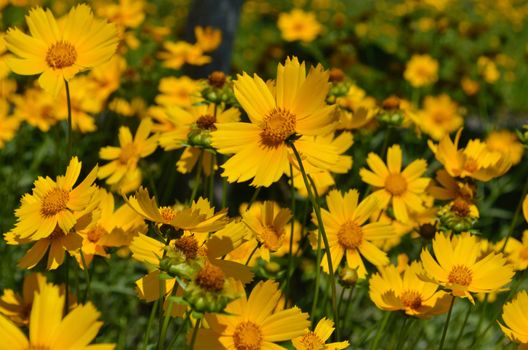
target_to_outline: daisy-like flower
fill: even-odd
[[[411,115],[411,117],[421,130],[432,138],[432,139],[437,141],[441,139],[445,136],[461,127],[463,124],[463,118],[459,112],[459,107],[446,93],[439,96],[427,96],[424,100],[423,109]]]
[[[454,177],[461,178],[469,177],[481,181],[486,182],[507,172],[510,168],[512,164],[509,157],[505,157],[499,152],[490,150],[486,145],[478,139],[473,139],[468,142],[465,148],[458,149],[462,129],[459,129],[453,142],[448,135],[444,136],[437,145],[429,141],[429,146],[435,155],[436,159],[441,163],[449,174]]]
[[[371,152],[368,156],[367,163],[372,171],[362,168],[360,171],[360,175],[363,181],[377,189],[373,194],[378,198],[381,208],[387,208],[391,202],[396,219],[405,223],[409,220],[409,211],[420,212],[424,210],[423,203],[423,197],[426,188],[430,180],[429,178],[421,177],[427,169],[427,164],[425,160],[421,159],[415,160],[402,171],[402,152],[399,145],[393,145],[388,149],[387,156],[387,167],[377,154]]]
[[[196,44],[201,50],[205,52],[209,52],[213,51],[218,48],[221,43],[222,39],[222,34],[221,30],[210,27],[206,27],[196,26],[194,30],[196,40]]]
[[[377,107],[375,99],[367,95],[365,91],[356,85],[350,86],[346,95],[336,99],[336,103],[339,107],[337,110],[339,120],[338,121],[337,129],[343,129],[350,130],[362,128],[372,121],[377,114],[379,109]]]
[[[38,87],[26,89],[23,95],[14,95],[12,99],[15,107],[14,116],[22,120],[44,132],[48,132],[51,127],[59,122],[58,109],[57,103],[55,98]]]
[[[407,64],[404,74],[404,78],[414,87],[421,87],[430,85],[434,83],[438,78],[438,61],[428,55],[413,55]]]
[[[528,222],[528,195],[526,195],[523,202],[523,214],[526,221]]]
[[[367,272],[361,256],[365,257],[368,261],[377,266],[382,266],[390,263],[386,254],[378,248],[370,241],[390,238],[395,233],[391,224],[376,222],[366,224],[367,219],[378,209],[377,199],[372,195],[366,198],[358,204],[360,194],[354,189],[342,194],[335,189],[327,195],[326,200],[329,210],[322,209],[322,217],[328,238],[330,252],[326,252],[321,262],[324,271],[329,272],[326,254],[331,254],[332,264],[335,271],[346,254],[347,265],[351,268],[357,268],[358,276],[364,278]]]
[[[96,178],[98,169],[97,165],[78,186],[74,187],[79,177],[82,163],[74,156],[67,167],[65,175],[58,176],[55,181],[48,177],[40,177],[35,181],[32,194],[25,194],[21,200],[21,205],[15,212],[17,219],[16,225],[8,234],[17,239],[35,241],[49,236],[53,233],[57,226],[67,235],[77,222],[75,214],[84,211],[91,203],[96,187],[92,185]]]
[[[300,40],[307,43],[312,41],[319,35],[322,30],[320,23],[318,22],[314,13],[310,12],[305,12],[300,9],[294,9],[289,13],[281,13],[277,23],[282,35],[283,39],[287,41],[293,41]]]
[[[456,181],[445,169],[437,170],[435,181],[431,181],[426,191],[436,199],[441,200],[447,200],[460,198],[469,202],[473,201],[476,194],[476,187],[472,183]]]
[[[436,260],[432,256],[428,249],[422,250],[421,257],[425,274],[423,278],[440,285],[451,291],[454,296],[467,298],[474,304],[472,293],[489,293],[502,290],[503,286],[510,282],[514,274],[513,266],[509,265],[501,253],[497,254],[492,252],[482,257],[481,245],[476,236],[465,234],[455,236],[450,239],[445,233],[437,233],[432,243],[432,247]]]
[[[19,127],[20,123],[20,119],[12,116],[8,115],[9,111],[9,106],[8,101],[0,100],[0,150],[4,147],[5,143],[11,140],[15,135]]]
[[[16,28],[9,29],[4,38],[8,49],[18,57],[7,58],[7,63],[15,73],[23,75],[31,75],[40,74],[39,83],[43,89],[55,95],[59,92],[64,80],[69,80],[78,72],[98,66],[108,60],[116,51],[118,40],[116,26],[101,20],[95,19],[91,10],[85,3],[71,9],[69,13],[58,22],[49,9],[44,10],[39,7],[32,9],[26,17],[31,36],[24,33]]]
[[[348,341],[337,342],[331,343],[325,343],[329,338],[335,329],[333,321],[323,318],[317,324],[314,331],[310,331],[307,329],[307,333],[302,336],[293,339],[292,343],[296,350],[311,350],[315,349],[328,350],[338,350],[347,348],[349,345]]]
[[[198,66],[207,64],[211,62],[211,57],[204,55],[204,53],[200,47],[184,41],[173,42],[171,41],[166,41],[163,45],[166,51],[160,52],[157,56],[163,61],[164,67],[175,69],[180,69],[185,64],[194,65]]]
[[[43,274],[37,273],[29,273],[24,278],[22,290],[22,295],[21,295],[10,289],[5,289],[2,296],[0,298],[0,314],[2,314],[18,325],[27,325],[29,322],[29,317],[35,293],[39,291],[42,285],[46,283],[46,278]]]
[[[507,130],[492,131],[487,137],[485,142],[488,148],[493,151],[497,151],[503,154],[503,156],[508,157],[513,165],[517,164],[521,161],[524,154],[524,146],[519,140],[516,134]]]
[[[154,152],[157,147],[157,135],[150,136],[152,129],[152,121],[149,119],[143,119],[140,124],[133,138],[129,128],[123,126],[119,130],[119,139],[120,147],[107,146],[102,148],[99,153],[100,158],[106,160],[110,160],[110,163],[104,165],[99,169],[98,177],[101,179],[107,178],[106,183],[124,191],[129,192],[136,189],[141,184],[141,172],[137,165],[139,160],[146,157]],[[133,185],[127,186],[131,181]]]
[[[503,308],[502,318],[505,325],[499,322],[499,326],[508,338],[513,341],[520,344],[518,350],[528,349],[528,319],[526,316],[526,311],[528,308],[528,294],[526,290],[523,290],[516,294],[513,300],[505,304]]]
[[[89,345],[103,324],[98,319],[100,314],[91,303],[78,306],[71,311],[63,318],[65,295],[61,295],[59,287],[49,284],[42,284],[39,292],[35,293],[34,299],[29,320],[29,338],[25,334],[4,316],[0,315],[0,336],[2,340],[0,344],[0,350],[54,349],[72,349],[87,350],[91,349],[106,350],[111,350],[115,348],[115,344],[105,344]]]
[[[528,230],[524,230],[522,238],[522,242],[512,237],[509,238],[507,242],[505,248],[504,245],[504,240],[499,241],[495,246],[495,251],[499,252],[503,250],[503,246],[504,248],[504,252],[508,261],[512,264],[516,270],[520,271],[524,270],[528,268]]]
[[[335,125],[333,112],[334,106],[325,105],[325,99],[329,89],[328,74],[321,66],[311,69],[307,76],[304,62],[300,64],[297,58],[287,59],[285,65],[278,64],[276,87],[269,86],[258,76],[251,77],[244,73],[234,83],[235,96],[249,116],[251,123],[233,123],[217,124],[217,130],[212,132],[212,144],[221,154],[234,154],[222,167],[229,182],[241,182],[253,179],[251,185],[266,187],[279,180],[284,173],[288,172],[290,160],[297,167],[289,146],[289,141],[294,143],[304,161],[320,169],[330,170],[338,161],[338,153],[335,147],[329,144],[317,144],[313,138],[301,137],[307,135],[324,135],[333,131]],[[301,136],[300,140],[290,140],[293,136]]]
[[[160,94],[155,97],[156,104],[167,107],[173,106],[184,107],[190,107],[192,104],[201,100],[200,92],[203,87],[201,82],[193,80],[185,75],[181,77],[165,77],[160,80],[158,90],[159,88]]]
[[[379,309],[391,311],[402,310],[408,315],[420,318],[428,318],[434,315],[445,313],[449,308],[451,299],[448,293],[442,291],[438,291],[438,285],[434,283],[424,281],[419,278],[419,274],[422,273],[422,265],[418,262],[413,262],[411,265],[406,267],[402,275],[394,265],[389,265],[379,269],[379,273],[374,274],[369,281],[369,294],[371,299]]]
[[[239,284],[238,289],[242,297],[230,303],[225,310],[228,315],[214,314],[206,314],[206,319],[211,328],[207,329],[200,329],[195,344],[195,349],[213,350],[218,349],[238,350],[242,349],[255,350],[280,349],[276,342],[287,341],[303,335],[309,325],[308,315],[296,307],[274,312],[281,296],[277,282],[267,281],[258,284],[254,287],[248,299],[241,284]]]

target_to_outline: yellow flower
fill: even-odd
[[[145,0],[119,0],[117,4],[110,2],[102,2],[98,4],[96,11],[99,16],[107,18],[111,22],[123,28],[137,28],[143,21],[145,17]]]
[[[63,80],[69,80],[80,71],[98,66],[108,60],[115,52],[118,40],[116,26],[94,18],[91,10],[85,3],[72,8],[63,20],[57,21],[49,9],[45,11],[39,7],[32,9],[26,17],[26,20],[32,36],[25,34],[17,28],[8,29],[5,39],[8,49],[18,57],[8,58],[7,62],[13,72],[23,75],[31,75],[40,74],[39,83],[44,90],[56,95],[63,85]]]
[[[212,145],[222,154],[235,154],[222,166],[224,170],[223,175],[227,177],[229,182],[241,182],[253,179],[251,185],[266,187],[279,180],[283,174],[289,172],[290,161],[297,166],[288,143],[292,136],[300,134],[301,138],[294,141],[296,147],[306,163],[322,170],[330,170],[337,164],[339,157],[336,148],[328,144],[319,144],[306,136],[324,135],[334,130],[332,106],[326,106],[325,99],[329,89],[328,74],[321,66],[311,69],[307,76],[304,63],[300,64],[297,58],[286,60],[285,65],[279,64],[277,71],[277,79],[275,88],[266,85],[262,79],[256,75],[252,78],[244,73],[234,83],[235,96],[249,116],[251,123],[229,123],[217,124],[217,130],[212,132]]]
[[[330,254],[334,271],[337,269],[345,254],[347,263],[350,268],[356,268],[360,278],[364,278],[367,272],[361,256],[365,257],[368,261],[377,266],[387,265],[389,261],[386,254],[374,245],[371,241],[389,238],[394,234],[393,227],[389,224],[377,222],[365,224],[368,219],[378,208],[377,199],[373,196],[369,196],[358,204],[359,194],[357,190],[350,190],[343,195],[338,190],[333,190],[327,195],[326,200],[329,210],[322,209],[322,219],[328,238],[330,252],[326,252],[321,262],[324,271],[329,272],[326,254]]]
[[[100,315],[92,303],[77,306],[63,318],[65,296],[60,294],[59,287],[49,284],[43,284],[39,292],[35,293],[29,321],[29,338],[19,329],[5,317],[0,315],[0,336],[2,340],[0,344],[0,350],[52,349],[57,350],[73,349],[86,350],[96,348],[100,350],[111,350],[115,348],[115,344],[106,344],[88,345],[96,336],[103,323],[97,320]]]
[[[230,315],[212,314],[206,314],[206,319],[211,328],[207,329],[200,329],[196,340],[195,349],[211,350],[220,349],[237,350],[241,349],[262,350],[279,348],[275,343],[289,340],[302,335],[309,324],[308,315],[296,307],[274,312],[281,295],[277,283],[270,281],[257,283],[249,297],[246,296],[241,284],[237,288],[242,297],[230,303],[225,310]]]
[[[519,142],[518,138],[516,134],[507,130],[501,130],[499,131],[494,131],[489,134],[486,139],[486,146],[491,150],[500,152],[505,157],[509,158],[513,166],[517,164],[521,161],[524,153],[524,148],[523,143]]]
[[[528,222],[528,195],[527,195],[524,200],[523,203],[523,212],[525,220]]]
[[[461,86],[463,90],[468,96],[472,96],[476,95],[479,91],[480,90],[480,86],[478,82],[474,80],[467,77],[464,77],[461,81]]]
[[[403,272],[399,272],[396,266],[390,265],[379,269],[379,273],[374,274],[369,281],[369,294],[371,299],[379,309],[391,311],[402,310],[408,315],[420,318],[426,318],[447,312],[450,304],[450,299],[448,294],[442,291],[438,291],[438,285],[434,283],[423,281],[418,277],[422,272],[422,265],[418,262],[413,262],[410,266],[406,266]]]
[[[185,76],[177,78],[175,77],[165,77],[160,80],[159,87],[160,94],[155,99],[157,104],[167,107],[173,106],[184,107],[189,107],[195,103],[200,101],[201,99],[200,91],[202,90],[202,84]]]
[[[449,174],[454,177],[461,178],[470,177],[480,181],[486,182],[507,172],[511,166],[511,160],[507,157],[503,157],[501,153],[496,151],[491,151],[486,145],[478,139],[473,139],[468,142],[465,148],[458,150],[458,146],[461,135],[462,129],[458,130],[453,143],[448,135],[444,136],[437,145],[429,141],[429,146],[435,155],[436,159],[441,163]]]
[[[475,236],[468,234],[457,235],[452,238],[443,233],[437,233],[433,241],[432,246],[436,259],[433,258],[428,249],[422,250],[421,258],[426,276],[421,276],[447,289],[455,296],[467,298],[474,303],[471,293],[488,293],[498,291],[505,285],[510,282],[514,274],[513,267],[507,263],[503,255],[492,253],[482,256],[480,243]]]
[[[281,32],[283,39],[287,41],[293,41],[300,40],[307,43],[312,41],[321,33],[322,29],[321,25],[317,20],[314,13],[310,12],[305,12],[300,9],[294,9],[289,13],[280,13],[277,25]]]
[[[337,98],[336,103],[340,108],[336,110],[338,114],[339,121],[338,122],[337,129],[343,129],[350,130],[362,128],[372,121],[378,111],[375,99],[366,95],[366,92],[362,89],[354,85],[352,85],[345,96]]]
[[[421,177],[427,169],[427,163],[422,159],[415,160],[402,171],[402,152],[399,145],[393,145],[388,149],[387,156],[387,167],[383,162],[379,156],[372,152],[368,154],[367,163],[372,170],[371,172],[363,167],[360,171],[360,176],[365,183],[369,184],[377,189],[374,194],[378,198],[380,208],[386,208],[392,201],[392,206],[396,219],[405,223],[409,220],[409,211],[420,212],[424,210],[423,203],[423,195],[430,180],[429,178]]]
[[[293,339],[292,343],[296,350],[313,350],[317,349],[324,350],[338,350],[347,348],[349,345],[348,341],[337,342],[331,343],[325,343],[330,337],[334,330],[334,322],[325,318],[322,318],[317,324],[313,332],[306,329],[307,333],[302,336]]]
[[[499,326],[508,338],[513,341],[520,344],[519,349],[525,349],[528,345],[528,320],[526,316],[526,311],[528,308],[528,294],[526,290],[524,290],[517,293],[513,300],[505,304],[503,308],[502,318],[505,324],[505,325],[499,322]]]
[[[98,169],[97,165],[78,186],[74,187],[80,174],[82,164],[77,157],[73,157],[68,165],[65,176],[58,176],[55,181],[48,177],[39,177],[34,183],[32,194],[25,194],[21,200],[21,205],[15,212],[17,219],[16,225],[9,233],[17,239],[28,239],[33,241],[50,236],[57,226],[67,234],[77,222],[75,214],[83,211],[89,206],[96,188],[92,185],[96,178]]]
[[[126,60],[122,56],[114,55],[110,60],[94,68],[88,76],[91,83],[94,87],[93,93],[97,96],[94,98],[98,101],[104,101],[114,92],[119,88],[121,76],[125,71],[127,66]],[[76,88],[78,87],[72,87],[72,94]]]
[[[196,44],[203,52],[207,52],[214,51],[220,44],[222,40],[222,34],[221,30],[210,27],[206,27],[196,26],[194,29],[196,40]]]
[[[407,63],[406,68],[404,74],[404,78],[414,87],[422,87],[430,85],[436,82],[438,78],[438,61],[430,56],[425,54],[426,55],[413,55]]]
[[[476,195],[476,188],[474,184],[458,181],[451,176],[445,169],[437,170],[435,181],[431,181],[430,185],[427,188],[427,192],[436,199],[443,200],[452,200],[460,198],[468,202],[472,202]]]
[[[0,298],[0,313],[18,325],[27,325],[29,322],[29,317],[35,293],[39,291],[42,285],[46,283],[46,278],[43,274],[37,273],[29,273],[24,278],[21,296],[10,289],[5,289],[2,296]]]
[[[427,96],[424,101],[423,109],[412,115],[414,121],[423,132],[430,136],[433,140],[437,141],[441,139],[445,136],[461,127],[463,124],[463,119],[458,110],[458,106],[446,93],[439,96]]]
[[[203,65],[211,62],[211,57],[205,55],[200,47],[191,44],[183,41],[176,42],[166,41],[164,44],[165,51],[159,53],[158,57],[162,60],[165,67],[175,69],[180,69],[184,64],[197,65]]]
[[[6,45],[4,39],[4,34],[0,32],[0,82],[7,77],[10,71],[9,67],[6,62],[7,57],[11,56],[8,53]]]
[[[508,261],[513,265],[516,270],[520,271],[524,270],[528,268],[528,230],[524,230],[522,238],[522,242],[512,237],[509,238],[507,242],[505,248],[504,245],[504,240],[499,241],[495,246],[495,251],[499,252],[502,251],[503,246],[504,248],[504,253]]]
[[[141,184],[141,172],[137,165],[139,159],[146,157],[154,152],[157,147],[157,135],[149,136],[152,129],[152,121],[149,119],[143,119],[138,127],[135,137],[132,137],[129,127],[121,127],[119,130],[119,139],[120,147],[107,146],[100,149],[99,154],[100,158],[106,160],[110,160],[111,162],[102,166],[99,171],[98,176],[101,179],[107,178],[106,183],[115,186],[123,192],[126,188],[128,192],[136,189]],[[139,181],[134,181],[134,186],[126,186],[131,174],[139,178]]]
[[[9,111],[9,106],[8,101],[0,100],[0,150],[4,147],[5,143],[13,139],[19,127],[20,123],[20,119],[16,117],[8,115]]]
[[[477,61],[477,65],[479,72],[484,79],[487,83],[494,84],[500,77],[500,72],[497,67],[497,65],[489,58],[484,56],[480,56]]]
[[[13,96],[13,102],[15,106],[14,115],[18,118],[37,128],[41,131],[45,132],[49,131],[50,127],[56,124],[60,119],[57,112],[57,104],[55,99],[50,95],[46,93],[40,88],[30,88],[25,91],[23,95],[17,95]]]

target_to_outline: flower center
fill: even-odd
[[[387,176],[387,177],[385,181],[385,187],[388,192],[395,196],[398,196],[404,193],[407,189],[407,182],[406,180],[401,174],[397,173],[392,173]]]
[[[263,338],[261,328],[253,322],[249,321],[245,321],[238,324],[234,332],[233,337],[234,345],[237,350],[260,350]]]
[[[43,216],[50,217],[55,215],[63,210],[67,208],[69,197],[69,192],[61,188],[55,188],[47,193],[44,197],[42,201],[42,205],[40,211]]]
[[[72,66],[76,62],[77,56],[77,52],[75,48],[72,44],[63,41],[59,41],[51,46],[48,50],[46,57],[46,61],[49,66],[54,69],[60,69]]]
[[[433,113],[432,116],[433,121],[437,124],[441,124],[444,122],[449,120],[450,119],[450,115],[443,110],[438,110]]]
[[[305,350],[322,350],[325,348],[324,343],[314,332],[310,332],[303,336],[300,341],[304,347]]]
[[[206,263],[204,267],[200,271],[197,276],[195,281],[200,287],[206,290],[213,292],[219,292],[223,289],[225,279],[224,274],[220,268],[209,263]]]
[[[461,217],[465,217],[469,216],[470,212],[470,207],[468,203],[464,199],[458,198],[454,200],[452,204],[451,209],[457,216]]]
[[[216,119],[213,115],[201,115],[196,122],[197,127],[202,130],[207,130],[212,131],[216,130],[216,125],[215,127]]]
[[[405,290],[401,293],[400,298],[401,302],[407,307],[408,307],[415,310],[419,308],[422,304],[422,300],[421,296],[417,291],[413,290]]]
[[[471,173],[475,172],[478,168],[478,164],[476,160],[472,158],[467,158],[465,163],[464,164],[464,170],[465,170],[470,173]]]
[[[190,260],[196,258],[198,251],[198,243],[194,237],[187,236],[179,238],[175,242],[175,247],[181,251],[185,256],[187,260]]]
[[[281,246],[283,241],[284,235],[284,231],[279,231],[271,225],[267,225],[261,233],[260,231],[259,238],[263,243],[265,247],[273,251],[278,250]]]
[[[122,147],[121,152],[119,158],[119,162],[122,164],[127,165],[130,160],[135,158],[136,156],[136,148],[134,144],[130,143]]]
[[[174,218],[175,217],[175,213],[173,209],[170,207],[165,206],[159,208],[160,214],[163,220],[163,223],[166,224],[170,224]]]
[[[469,285],[472,281],[472,271],[467,267],[463,265],[456,265],[454,266],[453,266],[448,276],[448,281],[453,284],[456,284],[462,286],[469,286]]]
[[[260,134],[262,144],[268,147],[277,147],[284,143],[288,137],[294,134],[296,125],[296,117],[288,111],[280,108],[276,108],[265,117],[260,126],[262,130]]]
[[[346,221],[340,228],[337,234],[338,240],[339,243],[346,248],[350,249],[354,249],[358,248],[361,244],[363,239],[363,234],[361,226],[354,221]]]
[[[98,225],[96,227],[89,231],[88,230],[87,236],[88,240],[93,243],[98,242],[98,241],[101,237],[107,233],[105,229]]]
[[[57,225],[53,231],[48,238],[51,240],[58,240],[64,237],[65,235],[64,231]]]

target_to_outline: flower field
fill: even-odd
[[[0,350],[217,349],[245,350],[434,349],[528,349],[528,161],[528,3],[518,0],[383,0],[379,1],[331,0],[134,0],[90,1],[0,0],[0,195],[4,202],[0,209]]]

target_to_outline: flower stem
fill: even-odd
[[[147,326],[143,343],[143,350],[145,350],[148,348],[148,344],[150,333],[153,323],[154,319],[160,299],[159,299],[154,302],[154,303],[152,307]]]
[[[462,338],[463,332],[467,323],[470,314],[472,309],[472,304],[469,304],[465,317],[463,321],[462,327],[461,327],[457,337],[454,344],[453,348],[456,349],[458,348],[458,344],[461,338]]]
[[[381,323],[380,327],[379,327],[375,337],[373,343],[371,343],[370,349],[377,349],[378,347],[379,342],[390,317],[393,313],[387,311],[381,321]]]
[[[202,318],[198,319],[197,318],[196,323],[193,331],[190,347],[191,350],[194,350],[194,347],[197,336],[198,331],[200,327],[201,319]]]
[[[249,210],[254,202],[257,198],[260,192],[261,188],[262,187],[258,187],[253,194],[248,204],[248,206],[246,210]]]
[[[455,301],[455,297],[453,295],[452,297],[448,313],[444,327],[441,339],[440,341],[439,350],[442,350],[444,345],[445,340],[448,328],[452,313],[453,307]]]
[[[320,208],[318,204],[316,196],[314,194],[314,190],[317,195],[317,190],[314,185],[312,191],[313,180],[312,185],[309,183],[308,176],[304,168],[300,155],[293,142],[288,143],[294,154],[299,166],[303,179],[306,188],[317,218],[318,228],[319,234],[322,238],[324,243],[328,265],[331,287],[331,292],[332,305],[337,339],[339,342],[340,336],[339,319],[337,311],[337,301],[336,303],[337,296],[334,272],[328,239],[325,230],[321,214]],[[320,263],[317,267],[317,273],[320,274]]]
[[[67,80],[64,80],[65,84],[66,95],[67,103],[67,107],[68,117],[67,122],[68,126],[67,137],[67,144],[68,156],[70,159],[73,154],[72,147],[72,115],[71,102],[69,84]]]
[[[284,292],[286,299],[285,304],[285,308],[287,308],[288,302],[288,297],[290,284],[290,280],[292,276],[293,262],[293,237],[294,233],[295,211],[295,190],[293,176],[293,167],[291,162],[289,166],[290,170],[291,197],[291,213],[292,213],[290,234],[289,247],[288,264],[286,280],[285,293]]]
[[[509,229],[508,234],[501,249],[502,253],[506,247],[508,241],[511,236],[512,235],[517,223],[524,199],[526,196],[528,192],[528,182],[527,180],[524,186],[523,191],[517,206],[512,220]]]
[[[187,312],[185,318],[182,323],[181,327],[177,330],[167,348],[167,350],[169,350],[173,347],[182,331],[187,327],[187,325],[190,321],[191,310],[190,310],[188,311]]]
[[[167,330],[171,314],[172,313],[173,301],[170,297],[169,299],[168,308],[165,313],[160,337],[158,341],[158,350],[163,350],[167,332]]]
[[[89,294],[90,287],[90,283],[91,281],[88,269],[84,255],[84,254],[81,248],[80,250],[80,254],[83,267],[83,271],[85,276],[86,284],[85,291],[83,297],[83,303],[85,303],[88,298]]]
[[[197,167],[195,179],[195,181],[193,185],[191,196],[189,200],[189,205],[191,205],[196,197],[201,180],[202,166],[203,152],[200,152]]]

